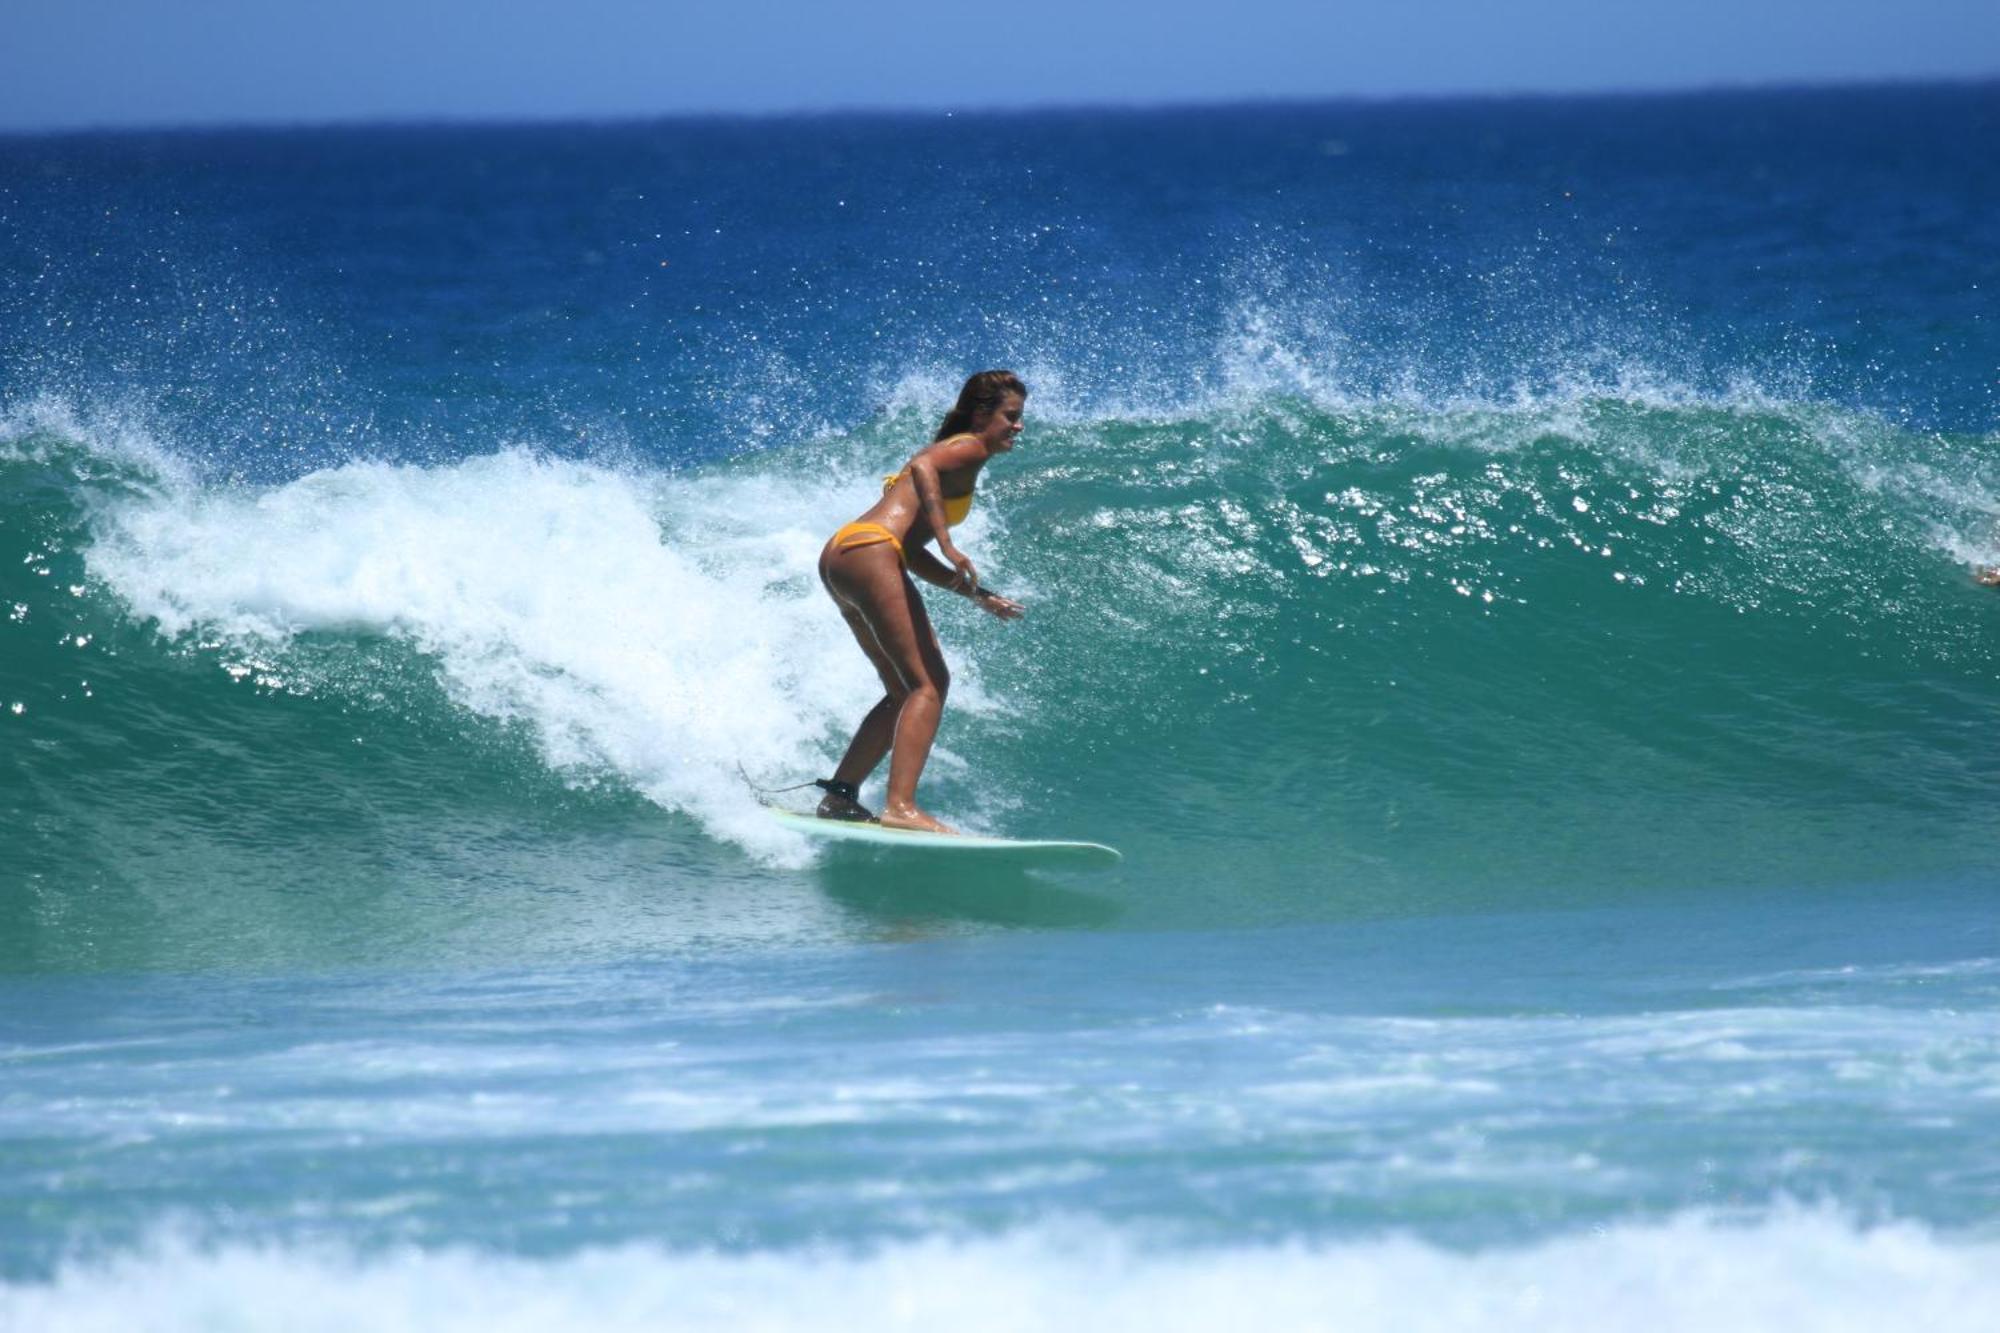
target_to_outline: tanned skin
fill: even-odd
[[[833,777],[858,787],[887,755],[890,762],[888,789],[880,820],[884,826],[944,833],[957,832],[917,806],[916,787],[934,740],[951,679],[923,600],[909,575],[968,597],[1001,620],[1019,619],[1025,608],[1011,599],[980,589],[975,565],[950,539],[943,499],[971,494],[980,471],[993,456],[1010,451],[1022,427],[1024,397],[1009,392],[986,417],[973,423],[970,434],[933,443],[913,456],[896,485],[856,521],[877,523],[900,537],[908,571],[887,542],[838,552],[830,545],[821,555],[818,572],[857,641],[878,673],[886,692],[863,719]],[[843,796],[828,794],[818,807],[821,817],[866,819],[869,812]]]

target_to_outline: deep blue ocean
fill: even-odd
[[[1668,96],[0,137],[0,1330],[1037,1328],[1991,1330],[2000,1294],[2000,598],[1973,575],[2000,552],[2000,83]],[[955,682],[923,799],[972,831],[1114,843],[1125,862],[1095,875],[816,851],[767,816],[755,791],[826,775],[877,686],[813,573],[819,547],[931,433],[967,373],[999,365],[1032,387],[1021,445],[989,466],[960,544],[1029,614],[1010,625],[931,599]]]

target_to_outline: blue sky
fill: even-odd
[[[17,130],[90,126],[389,119],[615,117],[698,111],[961,107],[1679,88],[1763,83],[2000,76],[2000,0],[1320,0],[1023,0],[1010,4],[756,0],[111,0],[0,0],[0,128]]]

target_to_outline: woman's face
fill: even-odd
[[[1016,437],[1021,431],[1025,400],[1021,395],[1008,392],[977,432],[990,453],[1006,452],[1012,448]]]

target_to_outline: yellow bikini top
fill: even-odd
[[[969,492],[962,496],[944,496],[943,501],[948,526],[954,527],[963,522],[969,513],[973,502],[973,493]],[[903,477],[904,473],[900,471],[884,478],[883,489],[885,493],[894,487]],[[963,436],[955,436],[951,439],[964,438]]]

